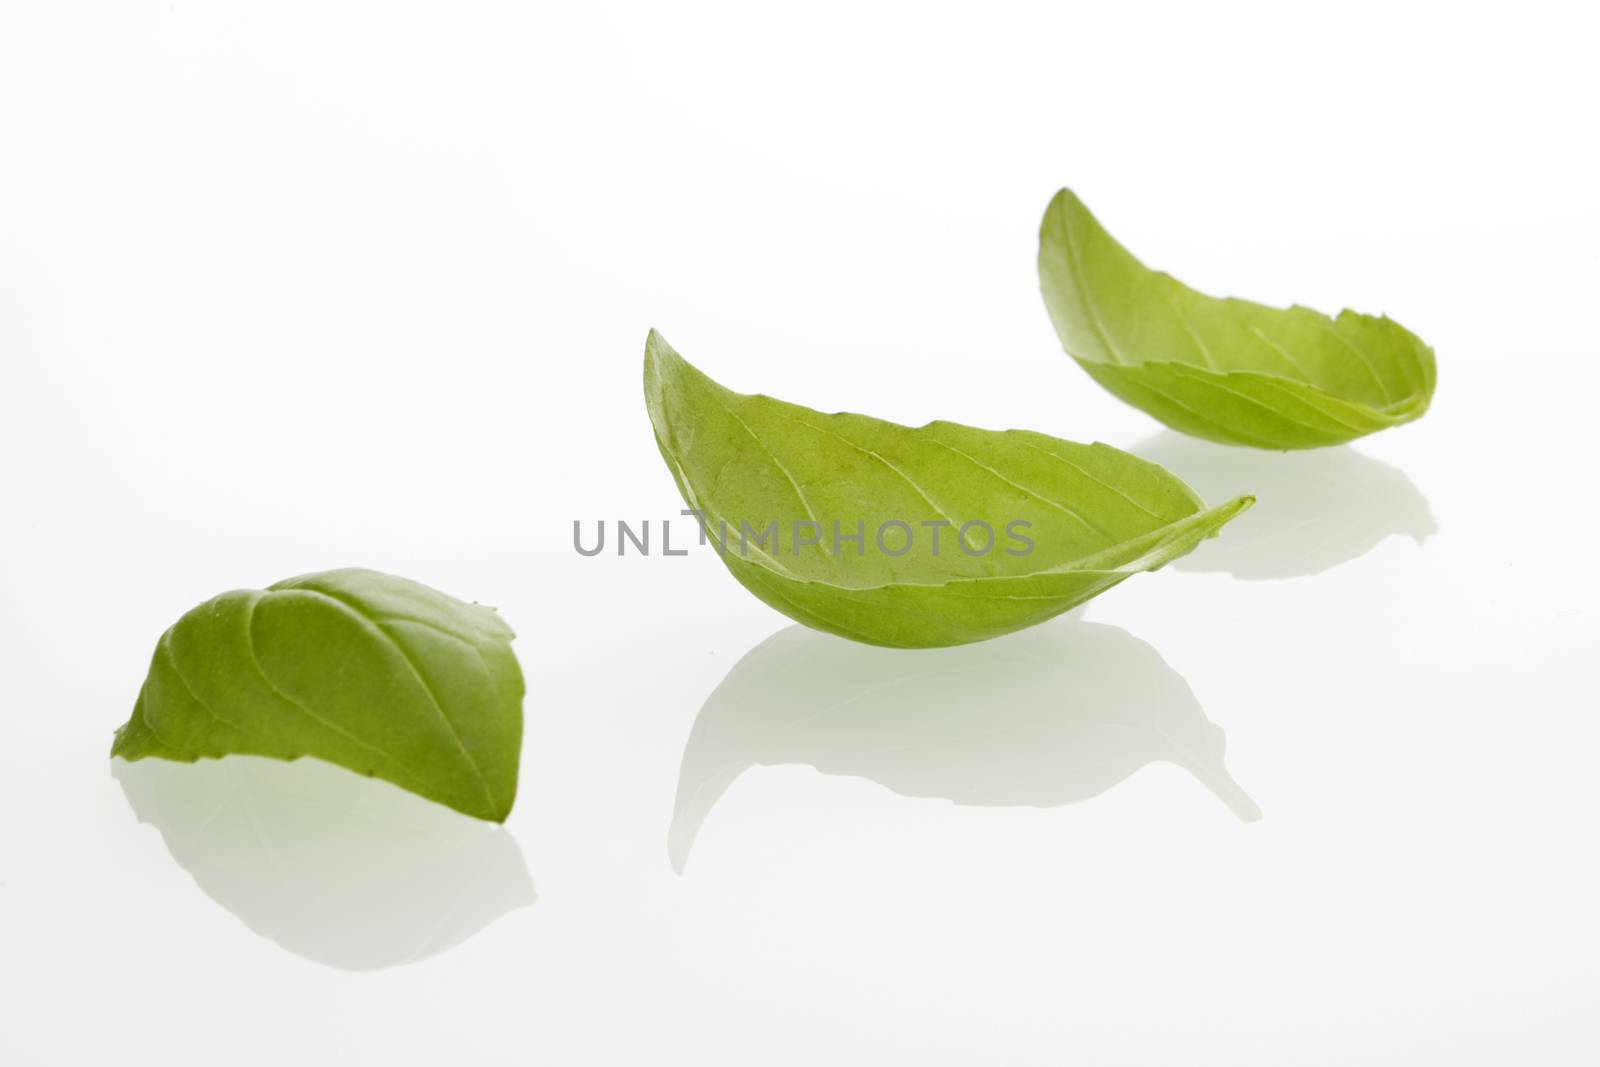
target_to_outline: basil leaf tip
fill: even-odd
[[[912,428],[857,414],[826,414],[764,396],[732,393],[690,365],[652,330],[644,354],[644,393],[657,445],[684,499],[735,579],[768,605],[804,625],[865,643],[898,647],[937,647],[983,640],[1045,621],[1110,588],[1136,572],[1155,569],[1191,550],[1254,502],[1245,495],[1210,510],[1182,481],[1156,465],[1102,444],[1082,445],[1027,431],[989,431],[942,421]]]
[[[1147,268],[1108,233],[1073,192],[1063,188],[1050,203],[1041,225],[1038,267],[1044,302],[1065,350],[1105,389],[1177,430],[1221,443],[1284,450],[1334,445],[1422,417],[1429,407],[1436,385],[1435,353],[1417,337],[1385,316],[1375,317],[1344,310],[1335,319],[1303,306],[1276,308],[1238,299],[1209,297],[1158,271]]]
[[[412,581],[364,569],[341,569],[289,579],[263,589],[223,593],[189,611],[160,637],[130,720],[117,731],[111,754],[131,760],[153,757],[185,762],[236,754],[291,760],[309,756],[384,780],[474,817],[501,822],[509,815],[516,793],[522,730],[523,675],[510,645],[514,634],[492,609],[464,602]]]

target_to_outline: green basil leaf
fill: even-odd
[[[1254,501],[1243,496],[1210,511],[1186,485],[1160,467],[1103,444],[1081,445],[1026,431],[988,431],[942,421],[911,428],[855,414],[826,414],[766,397],[732,393],[695,369],[652,330],[647,342],[644,371],[646,401],[658,445],[688,506],[696,512],[732,574],[762,601],[803,624],[865,643],[902,647],[946,646],[987,639],[1050,619],[1140,571],[1152,570],[1189,551]]]
[[[191,610],[161,636],[130,720],[117,733],[111,754],[133,760],[151,756],[186,762],[240,753],[289,760],[310,756],[387,781],[472,816],[503,822],[514,802],[521,745],[523,678],[510,644],[514,634],[492,609],[460,601],[418,583],[368,570],[343,569],[286,580],[266,589],[226,592]]]
[[[1064,188],[1051,202],[1042,222],[1038,265],[1044,301],[1064,348],[1095,380],[1119,398],[1183,432],[1223,443],[1287,450],[1336,444],[1421,417],[1428,408],[1436,386],[1434,352],[1413,334],[1390,319],[1343,311],[1335,319],[1305,307],[1276,308],[1237,299],[1209,297],[1145,266],[1107,233],[1074,193]]]

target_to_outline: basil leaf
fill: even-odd
[[[1261,811],[1227,772],[1224,732],[1207,718],[1190,687],[1152,646],[1115,626],[1066,619],[980,645],[907,654],[836,641],[799,627],[785,628],[744,655],[710,695],[695,720],[682,757],[667,849],[674,869],[682,873],[701,827],[726,791],[753,766],[811,765],[823,774],[860,777],[908,797],[939,798],[961,805],[1045,808],[1074,804],[1104,793],[1152,762],[1165,761],[1186,769],[1245,823],[1261,818]]]
[[[939,421],[915,429],[859,415],[822,413],[767,397],[732,393],[693,368],[653,330],[647,341],[644,372],[646,401],[658,445],[689,507],[698,513],[732,574],[762,601],[805,625],[866,643],[903,647],[933,647],[982,640],[1045,621],[1141,571],[1154,569],[1189,551],[1253,502],[1245,496],[1209,511],[1184,483],[1154,464],[1101,444],[1081,445],[1026,431],[990,431]]]
[[[1148,269],[1109,235],[1072,191],[1064,189],[1050,203],[1041,227],[1038,265],[1044,301],[1064,348],[1095,380],[1119,398],[1180,431],[1219,442],[1284,450],[1334,445],[1421,417],[1427,410],[1435,389],[1436,371],[1433,350],[1393,320],[1344,311],[1335,319],[1305,307],[1274,308],[1246,301],[1202,295],[1164,273]]]
[[[189,611],[161,636],[131,718],[117,733],[111,754],[133,760],[151,756],[187,762],[239,753],[290,760],[309,755],[386,781],[475,817],[503,822],[514,802],[521,745],[523,680],[510,644],[513,634],[492,609],[456,600],[421,584],[368,570],[346,569],[299,577],[259,590],[227,592]]]

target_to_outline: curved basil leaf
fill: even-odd
[[[1285,309],[1200,294],[1164,273],[1148,269],[1109,235],[1072,191],[1064,189],[1049,204],[1041,229],[1038,267],[1045,304],[1064,347],[1095,380],[1118,397],[1180,431],[1219,442],[1275,449],[1312,448],[1340,443],[1420,417],[1430,405],[1436,378],[1434,354],[1420,339],[1390,319],[1344,311],[1335,319],[1299,305]]]
[[[658,445],[689,507],[698,512],[732,574],[762,601],[803,624],[866,643],[902,647],[946,646],[987,639],[1050,619],[1142,570],[1152,570],[1189,551],[1254,501],[1244,496],[1209,511],[1188,487],[1160,467],[1101,444],[1081,445],[1026,431],[989,431],[940,421],[915,429],[855,414],[825,414],[767,397],[732,393],[693,368],[652,330],[647,342],[644,371],[646,401]],[[758,539],[775,522],[777,537]]]
[[[161,636],[130,720],[117,733],[111,754],[131,760],[153,757],[189,762],[239,753],[290,760],[309,755],[387,781],[472,816],[503,822],[514,802],[521,745],[523,680],[510,644],[514,634],[492,609],[457,600],[418,583],[368,570],[343,569],[286,580],[266,589],[227,592],[191,610]]]

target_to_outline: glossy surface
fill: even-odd
[[[975,17],[843,8],[769,22],[746,6],[702,16],[649,8],[539,19],[510,4],[423,18],[395,7],[13,5],[1,18],[0,317],[0,1063],[10,1064],[761,1065],[1590,1065],[1600,1058],[1600,899],[1594,398],[1600,391],[1595,143],[1580,135],[1600,87],[1571,7],[1494,12],[1382,7],[1038,11]],[[1260,501],[1223,539],[1033,632],[1045,661],[1000,642],[916,654],[809,644],[791,661],[792,624],[748,595],[696,539],[639,408],[639,341],[653,323],[715,376],[817,407],[1098,439],[1165,463],[1208,498],[1253,491]],[[435,810],[384,784],[258,765],[136,783],[105,758],[163,628],[215,591],[353,563],[410,576],[514,619],[529,692],[519,800],[503,830]],[[1441,386],[1426,418],[1335,450],[1276,456],[1172,438],[1095,386],[1062,353],[1038,302],[1034,258],[1039,206],[1069,182],[1143,255],[1203,290],[1397,313],[1438,351]],[[652,520],[652,555],[616,556],[616,519]],[[1211,779],[1218,757],[1252,810]],[[659,555],[663,520],[686,557]]]

